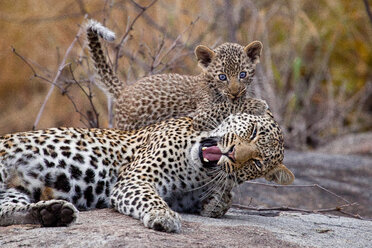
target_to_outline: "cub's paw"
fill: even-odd
[[[175,212],[171,210],[163,209],[156,209],[158,210],[153,210],[148,213],[145,214],[143,218],[143,222],[146,227],[159,231],[168,232],[172,232],[179,233],[181,229],[181,218],[178,213]]]
[[[264,115],[268,112],[266,111],[270,111],[269,107],[266,101],[260,99],[250,98],[247,101],[248,112],[249,114],[258,115]]]
[[[70,203],[66,201],[62,200],[51,200],[47,201],[43,201],[32,204],[31,209],[31,213],[39,222],[43,227],[49,227],[68,226],[72,224],[76,221],[78,214],[77,209]]]

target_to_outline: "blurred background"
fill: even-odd
[[[173,72],[196,75],[200,72],[193,51],[197,45],[203,44],[213,48],[224,42],[234,42],[245,45],[254,40],[261,40],[264,46],[261,61],[257,68],[256,78],[252,88],[252,94],[267,101],[284,131],[286,147],[295,150],[366,156],[372,158],[372,17],[369,9],[371,4],[370,0],[315,1],[311,0],[218,0],[214,1],[180,0],[67,0],[63,1],[30,0],[26,1],[0,1],[0,125],[0,135],[11,132],[59,126],[90,127],[108,127],[110,122],[106,97],[94,84],[94,79],[85,39],[85,33],[80,29],[86,18],[93,18],[103,23],[118,35],[114,43],[103,43],[113,66],[122,80],[131,83],[144,76],[152,74]],[[358,163],[365,164],[359,174],[371,173],[371,160]],[[351,176],[346,169],[333,176],[339,178]],[[371,178],[367,177],[364,186],[370,187]],[[366,204],[371,201],[371,194],[366,194]],[[358,192],[350,190],[350,197]],[[313,207],[324,206],[318,202]],[[61,74],[55,79],[59,68]],[[316,166],[328,165],[321,162]],[[335,160],[329,158],[328,164]],[[302,169],[297,169],[297,173],[301,173]],[[372,214],[367,208],[366,213]]]
[[[199,43],[214,47],[224,42],[235,42],[245,45],[254,40],[263,41],[264,48],[253,89],[257,97],[267,100],[276,117],[286,131],[286,145],[291,148],[304,149],[314,149],[346,134],[371,132],[372,125],[372,22],[369,18],[363,1],[306,1],[276,1],[222,0],[218,1],[170,0],[149,1],[113,0],[70,0],[62,1],[31,0],[27,1],[0,1],[0,27],[2,31],[0,46],[0,134],[32,129],[39,111],[68,47],[70,46],[86,16],[97,19],[116,32],[118,38],[114,43],[106,44],[111,59],[121,79],[131,83],[148,74],[174,72],[185,74],[196,74],[200,72],[193,54],[194,49]],[[56,87],[46,104],[36,128],[38,129],[56,126],[88,126],[94,122],[85,120],[82,113],[89,119],[93,104],[98,114],[98,126],[108,127],[107,105],[105,96],[91,83],[94,79],[87,55],[85,36],[83,32],[69,54],[61,74],[56,82],[60,87]],[[92,104],[76,83],[77,80],[88,92],[90,86]],[[35,72],[12,51],[11,47],[28,61]],[[117,54],[117,47],[129,27],[130,31],[121,44],[121,50]],[[72,100],[66,96],[65,91],[71,95]],[[142,9],[150,5],[141,15]]]

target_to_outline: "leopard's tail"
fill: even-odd
[[[103,52],[99,36],[108,41],[113,41],[115,38],[115,33],[105,27],[100,23],[92,19],[87,22],[86,27],[87,36],[90,55],[93,61],[97,76],[96,84],[108,95],[114,100],[117,100],[124,85],[124,83],[118,79],[117,75],[115,74],[111,65],[107,61]]]

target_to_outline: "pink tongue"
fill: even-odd
[[[211,146],[213,147],[209,147],[202,151],[203,153],[203,158],[205,158],[210,161],[218,161],[222,155],[221,151],[220,150],[217,146]]]

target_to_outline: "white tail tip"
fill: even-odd
[[[107,28],[97,21],[92,19],[91,19],[87,22],[86,27],[86,29],[90,29],[89,28],[94,31],[104,39],[107,41],[114,41],[116,37],[114,32]]]

